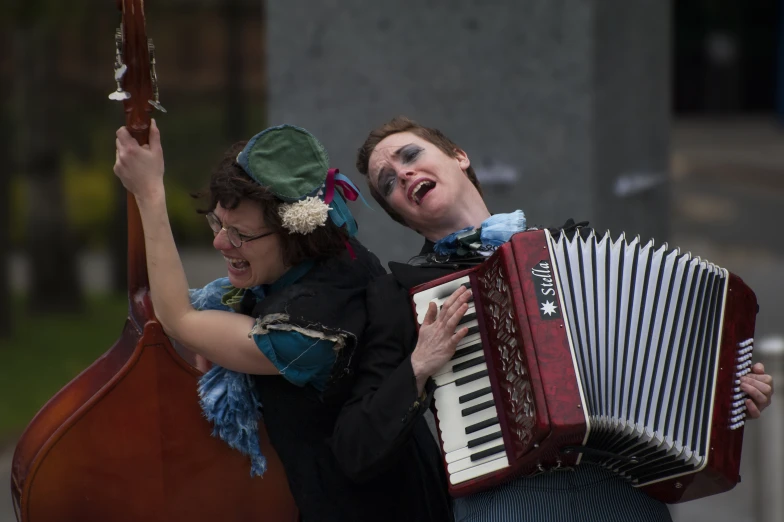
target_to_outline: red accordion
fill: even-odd
[[[474,299],[459,328],[470,328],[451,361],[433,376],[437,386],[434,403],[440,441],[452,496],[471,494],[520,476],[590,462],[615,472],[660,501],[675,503],[727,491],[738,482],[746,397],[739,387],[739,378],[750,371],[757,303],[754,293],[736,276],[708,262],[679,251],[627,239],[575,234],[572,239],[543,230],[517,233],[481,265],[413,288],[411,295],[419,325],[431,300],[440,304],[461,285],[470,285]]]

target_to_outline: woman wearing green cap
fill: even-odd
[[[424,495],[421,483],[444,481],[440,467],[419,462],[399,463],[373,480],[358,484],[345,477],[328,446],[337,415],[351,387],[357,346],[366,324],[365,289],[371,279],[385,273],[377,258],[353,238],[358,228],[345,202],[360,195],[351,182],[330,166],[323,146],[304,129],[287,125],[270,128],[230,148],[211,176],[206,218],[215,236],[213,245],[224,257],[228,274],[200,289],[189,290],[168,220],[163,179],[164,163],[159,130],[153,120],[149,146],[140,147],[124,127],[117,131],[115,172],[137,201],[144,229],[151,294],[156,315],[168,335],[216,365],[201,379],[199,392],[206,417],[214,424],[216,435],[251,458],[251,474],[263,475],[267,462],[259,450],[257,424],[262,419],[284,467],[303,522],[323,521],[416,520],[438,521],[451,519],[449,500],[443,494],[434,499]],[[258,508],[263,520],[264,506]]]

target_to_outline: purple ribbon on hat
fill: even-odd
[[[324,202],[327,204],[331,203],[334,197],[334,191],[336,186],[340,187],[345,198],[351,201],[355,201],[360,194],[346,177],[339,174],[339,169],[335,168],[328,169],[328,171],[325,183],[325,193]]]

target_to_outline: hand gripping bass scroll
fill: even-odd
[[[244,521],[258,519],[295,522],[298,515],[280,460],[270,444],[263,426],[258,427],[263,452],[269,465],[263,479],[250,477],[248,459],[211,435],[212,428],[203,416],[198,402],[197,382],[201,374],[176,352],[156,319],[150,297],[142,225],[134,198],[128,193],[128,281],[129,315],[119,339],[108,351],[48,401],[29,424],[17,446],[12,462],[11,491],[18,522],[95,522]],[[116,49],[115,78],[118,88],[109,98],[123,102],[128,130],[141,145],[148,142],[151,109],[160,107],[155,69],[154,47],[146,35],[144,0],[117,0],[122,16],[115,40]]]

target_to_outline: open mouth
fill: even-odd
[[[236,258],[231,258],[224,256],[224,258],[228,264],[230,268],[234,269],[236,271],[242,271],[246,270],[249,266],[249,262],[245,260]]]
[[[415,204],[419,205],[425,196],[435,187],[436,183],[432,181],[428,180],[421,180],[412,187],[409,191],[409,197]]]

